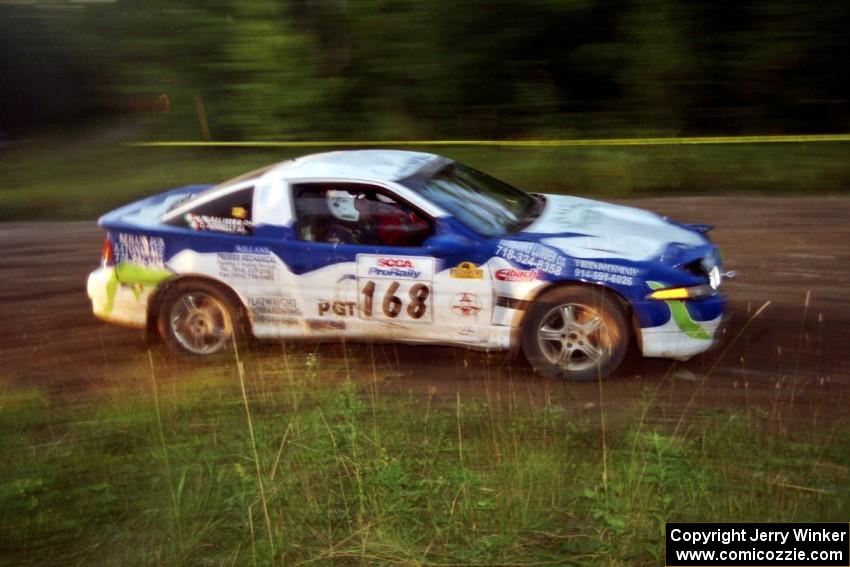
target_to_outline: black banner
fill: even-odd
[[[845,567],[850,566],[850,524],[846,523],[666,523],[666,565],[670,567],[729,566],[741,567],[750,566],[780,566]]]

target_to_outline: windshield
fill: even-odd
[[[476,232],[487,237],[498,237],[521,229],[538,216],[544,202],[542,198],[535,197],[490,176],[467,166],[454,162],[427,177],[415,176],[401,182],[412,188],[425,198],[440,206],[464,224]]]

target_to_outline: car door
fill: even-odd
[[[485,270],[469,262],[459,265],[450,259],[457,251],[429,248],[428,242],[436,236],[436,222],[414,206],[395,195],[386,187],[364,183],[305,182],[292,184],[292,200],[296,219],[295,230],[300,245],[313,247],[314,253],[331,257],[328,267],[312,275],[310,282],[304,282],[313,292],[312,314],[317,321],[326,321],[329,329],[344,329],[346,335],[380,339],[434,342],[474,342],[473,323],[486,321],[489,325],[490,297]]]

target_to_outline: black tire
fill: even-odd
[[[234,342],[239,345],[245,344],[247,334],[247,322],[244,310],[237,299],[232,298],[232,294],[215,283],[199,280],[177,281],[164,292],[157,316],[157,325],[159,332],[165,343],[172,352],[197,356],[207,356],[219,354],[233,349]]]
[[[533,303],[524,321],[522,332],[522,350],[527,360],[534,370],[547,377],[560,378],[576,381],[588,381],[607,377],[619,367],[628,349],[630,337],[626,314],[617,299],[603,289],[584,286],[564,286],[545,293]]]

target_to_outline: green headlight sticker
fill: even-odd
[[[670,308],[672,318],[681,331],[685,333],[689,338],[700,340],[712,340],[712,335],[696,322],[692,319],[683,300],[667,300],[663,302]],[[668,286],[660,282],[652,281],[646,281],[650,288],[654,290],[662,289]]]

